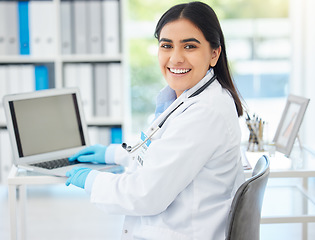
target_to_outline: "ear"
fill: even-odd
[[[218,60],[220,56],[221,50],[221,46],[220,46],[216,49],[211,49],[211,54],[210,67],[214,67],[217,63]]]

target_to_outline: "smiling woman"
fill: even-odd
[[[87,157],[92,160],[99,159],[107,164],[120,164],[128,167],[125,173],[116,175],[111,173],[79,169],[69,172],[67,183],[83,188],[91,195],[91,201],[108,213],[126,215],[122,239],[173,240],[200,240],[207,239],[216,240],[225,239],[224,231],[231,202],[238,188],[244,181],[244,174],[241,160],[240,147],[241,135],[238,118],[242,113],[242,106],[228,71],[224,40],[219,22],[211,7],[200,2],[192,2],[187,4],[175,5],[162,16],[156,27],[156,35],[159,42],[158,59],[161,71],[168,85],[160,91],[157,100],[155,118],[147,130],[141,133],[141,138],[134,148],[126,144],[105,146],[99,145],[93,150],[87,149],[77,154],[71,159],[81,161]]]

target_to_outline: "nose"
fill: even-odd
[[[180,48],[173,48],[173,49],[172,53],[171,51],[170,62],[175,65],[178,64],[182,63],[186,60],[185,59],[183,52]]]

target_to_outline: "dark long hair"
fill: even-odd
[[[234,100],[238,115],[238,116],[242,116],[243,112],[242,102],[241,102],[238,91],[235,86],[232,79],[228,65],[224,36],[218,19],[214,11],[211,7],[204,3],[198,2],[189,2],[191,3],[179,4],[174,6],[164,13],[157,24],[155,31],[155,36],[159,41],[161,29],[168,23],[182,18],[184,18],[189,20],[193,23],[200,29],[208,42],[209,42],[212,49],[218,49],[221,45],[221,53],[217,63],[213,68],[218,80],[223,88],[227,89],[233,98]]]

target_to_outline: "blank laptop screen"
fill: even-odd
[[[67,149],[75,147],[79,147],[85,145],[85,141],[83,133],[76,95],[72,93],[73,94],[67,94],[29,99],[10,101],[9,104],[13,122],[18,149],[19,157],[24,157],[44,153]]]

